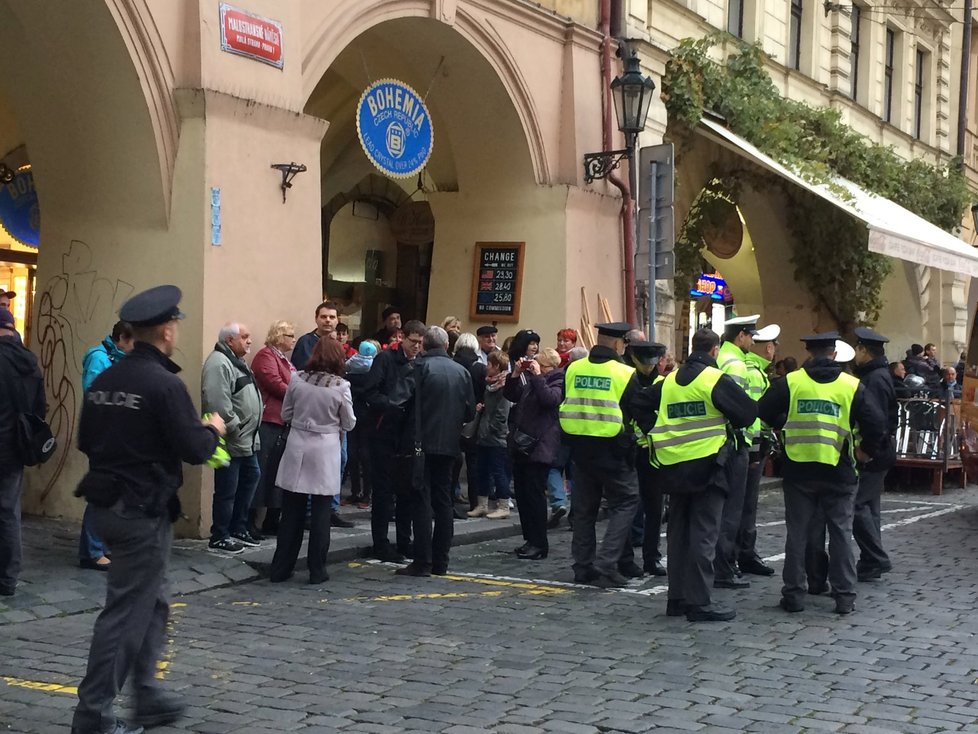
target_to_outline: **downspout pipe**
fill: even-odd
[[[634,325],[639,326],[636,313],[635,262],[635,203],[629,184],[613,172],[607,176],[607,180],[619,189],[622,195],[622,204],[620,214],[622,226],[622,243],[625,320]],[[616,43],[610,33],[612,0],[600,0],[600,31],[602,35],[601,50],[601,78],[604,96],[602,130],[602,150],[612,150],[613,124],[613,104],[611,96],[612,66],[612,50]]]
[[[961,70],[959,96],[958,125],[957,146],[956,153],[961,160],[960,164],[963,170],[964,164],[965,144],[967,133],[968,107],[970,84],[970,71],[971,43],[973,16],[973,0],[964,0],[964,9]]]

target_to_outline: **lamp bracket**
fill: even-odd
[[[630,154],[630,148],[621,150],[605,151],[585,154],[584,159],[585,183],[589,184],[596,180],[603,179],[613,170],[617,169],[622,161]]]
[[[307,167],[303,164],[292,163],[283,163],[271,164],[271,168],[280,171],[282,175],[282,180],[281,187],[283,199],[283,205],[286,201],[287,190],[292,187],[292,181],[296,175],[306,171]]]

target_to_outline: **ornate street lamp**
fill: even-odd
[[[584,154],[585,183],[605,178],[612,170],[617,169],[624,158],[629,157],[630,167],[634,172],[634,153],[636,137],[644,130],[653,94],[656,88],[652,79],[643,75],[637,53],[633,49],[626,60],[624,73],[613,80],[610,85],[619,129],[625,135],[626,148],[622,150],[606,151]],[[633,196],[636,194],[633,185]]]

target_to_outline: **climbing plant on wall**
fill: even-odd
[[[690,139],[705,110],[722,116],[731,130],[811,182],[831,185],[838,175],[894,201],[947,231],[959,226],[970,196],[964,176],[959,171],[956,159],[941,165],[901,158],[890,148],[874,143],[844,124],[838,110],[815,107],[780,96],[764,67],[765,54],[759,46],[746,44],[722,32],[699,39],[683,39],[668,61],[662,86],[669,119],[669,136],[683,147]],[[790,206],[789,227],[795,239],[792,257],[796,280],[807,288],[844,331],[862,319],[875,321],[882,305],[881,288],[892,267],[891,259],[867,251],[865,226],[837,208],[782,181],[777,175],[753,169],[747,174],[742,169],[734,176],[719,170],[696,199],[677,238],[677,291],[685,290],[697,275],[706,235],[715,223],[718,201],[736,202],[741,184],[782,189]],[[714,49],[729,52],[723,64],[709,56]]]

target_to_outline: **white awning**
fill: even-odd
[[[872,194],[854,183],[840,177],[833,179],[834,187],[842,186],[851,193],[851,199],[844,198],[824,184],[813,184],[762,152],[752,144],[711,120],[702,119],[699,132],[709,139],[747,158],[757,165],[779,175],[843,210],[868,226],[868,250],[921,265],[978,277],[978,250],[912,212],[888,199]]]

